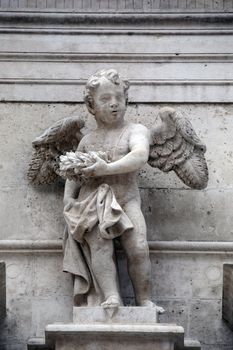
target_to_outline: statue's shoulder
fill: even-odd
[[[149,130],[147,127],[142,124],[138,123],[130,123],[129,126],[129,130],[131,134],[148,134]]]
[[[79,144],[79,145],[78,149],[80,150],[84,150],[85,146],[90,145],[88,144],[93,143],[93,138],[94,136],[92,131],[90,132],[89,132],[83,136]]]
[[[140,123],[129,123],[129,125],[128,123],[129,127],[133,128],[137,128],[143,130],[141,129],[147,130],[148,128],[144,125]]]

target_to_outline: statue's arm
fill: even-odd
[[[67,204],[72,204],[73,201],[77,198],[80,186],[80,182],[72,180],[67,179],[65,183],[65,184],[64,194],[63,201],[65,207]],[[80,142],[77,149],[78,151],[83,152],[84,150],[84,146],[86,141],[86,137],[84,137]]]
[[[102,176],[107,175],[122,174],[139,170],[147,161],[149,156],[149,151],[150,135],[148,130],[145,126],[138,124],[133,125],[130,133],[129,142],[129,152],[123,157],[115,162],[107,163],[103,160],[96,156],[96,164],[82,170],[86,176]]]
[[[107,168],[106,175],[120,174],[124,173],[133,172],[139,170],[147,162],[149,155],[149,144],[150,138],[148,129],[144,126],[139,124],[132,125],[129,141],[129,146],[130,152],[120,159],[114,162],[107,164]]]
[[[63,201],[64,205],[65,206],[70,203],[71,203],[77,198],[78,192],[80,185],[80,184],[72,180],[66,180],[65,186],[64,195]]]

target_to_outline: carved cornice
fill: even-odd
[[[85,11],[96,12],[125,12],[140,11],[149,12],[153,11],[158,12],[164,11],[175,12],[179,11],[198,12],[213,11],[224,12],[233,11],[233,4],[231,0],[221,0],[217,1],[213,0],[17,0],[1,0],[0,7],[1,10],[7,9],[14,11],[26,10],[51,11],[74,11],[81,12]]]
[[[208,80],[188,80],[184,79],[176,80],[131,80],[131,92],[129,102],[136,103],[175,103],[179,102],[194,103],[231,103],[233,94],[233,80],[220,80],[216,79]],[[8,79],[0,78],[0,100],[7,102],[44,102],[53,103],[57,102],[70,103],[83,103],[83,91],[86,81],[74,79],[26,79],[14,78]]]
[[[182,32],[197,30],[201,31],[214,30],[224,30],[233,29],[233,13],[182,13],[104,13],[89,13],[33,12],[28,11],[26,12],[0,11],[0,18],[1,32],[5,30],[30,32],[37,31],[56,34],[60,30],[70,34],[77,33],[77,29],[84,31],[89,31],[93,28],[95,30],[109,30],[113,28],[123,32],[131,29],[135,29],[139,32],[144,29],[151,31],[156,30],[162,32],[168,30],[175,33],[177,29]]]
[[[233,242],[227,242],[193,241],[149,241],[149,247],[151,253],[161,254],[168,253],[181,253],[186,254],[190,253],[197,254],[233,254]],[[0,240],[0,251],[3,253],[58,253],[60,254],[62,251],[62,240],[39,240],[35,241],[31,240]]]
[[[198,35],[203,35],[207,36],[212,35],[220,35],[224,36],[233,34],[233,25],[227,29],[225,27],[217,26],[211,28],[205,27],[200,30],[200,26],[195,29],[184,28],[162,29],[149,29],[151,28],[145,29],[143,26],[143,29],[131,28],[132,27],[123,29],[117,26],[112,29],[107,29],[103,26],[96,29],[97,28],[90,29],[90,27],[84,28],[76,28],[58,27],[52,28],[46,27],[41,26],[37,28],[33,27],[17,27],[8,25],[10,27],[0,27],[0,34],[39,34],[43,35],[47,34],[54,35],[94,35],[129,35],[127,36],[136,35],[138,36],[143,35],[152,36],[157,35],[161,36],[172,35],[185,35],[191,36]],[[233,17],[232,19],[232,25],[233,23]],[[1,26],[1,20],[0,23]]]
[[[15,62],[58,62],[63,63],[70,62],[93,62],[100,63],[98,62],[111,63],[138,63],[142,62],[153,63],[165,63],[172,62],[187,63],[185,62],[194,63],[210,63],[215,62],[222,63],[233,62],[233,53],[210,53],[206,54],[196,53],[176,53],[172,54],[162,53],[154,54],[142,53],[144,54],[136,53],[98,53],[56,52],[0,52],[0,61]]]

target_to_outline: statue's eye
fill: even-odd
[[[103,102],[107,102],[108,101],[110,97],[108,96],[103,96],[103,98],[102,96],[100,100]]]
[[[117,100],[119,101],[123,99],[124,99],[124,95],[122,94],[117,94],[116,97]]]

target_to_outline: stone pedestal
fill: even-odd
[[[102,307],[73,307],[73,322],[77,324],[81,324],[86,323],[90,324],[94,323],[115,324],[153,324],[158,322],[158,313],[156,312],[156,308],[140,307],[120,307],[116,309],[105,309]]]
[[[95,308],[74,308],[74,323],[68,324],[56,324],[48,325],[45,332],[46,336],[46,343],[49,349],[64,350],[103,350],[107,349],[116,350],[181,350],[184,346],[184,331],[182,327],[171,324],[161,324],[157,323],[157,315],[155,310],[150,308],[128,307],[121,307],[117,310],[108,309],[106,310],[100,307]]]

